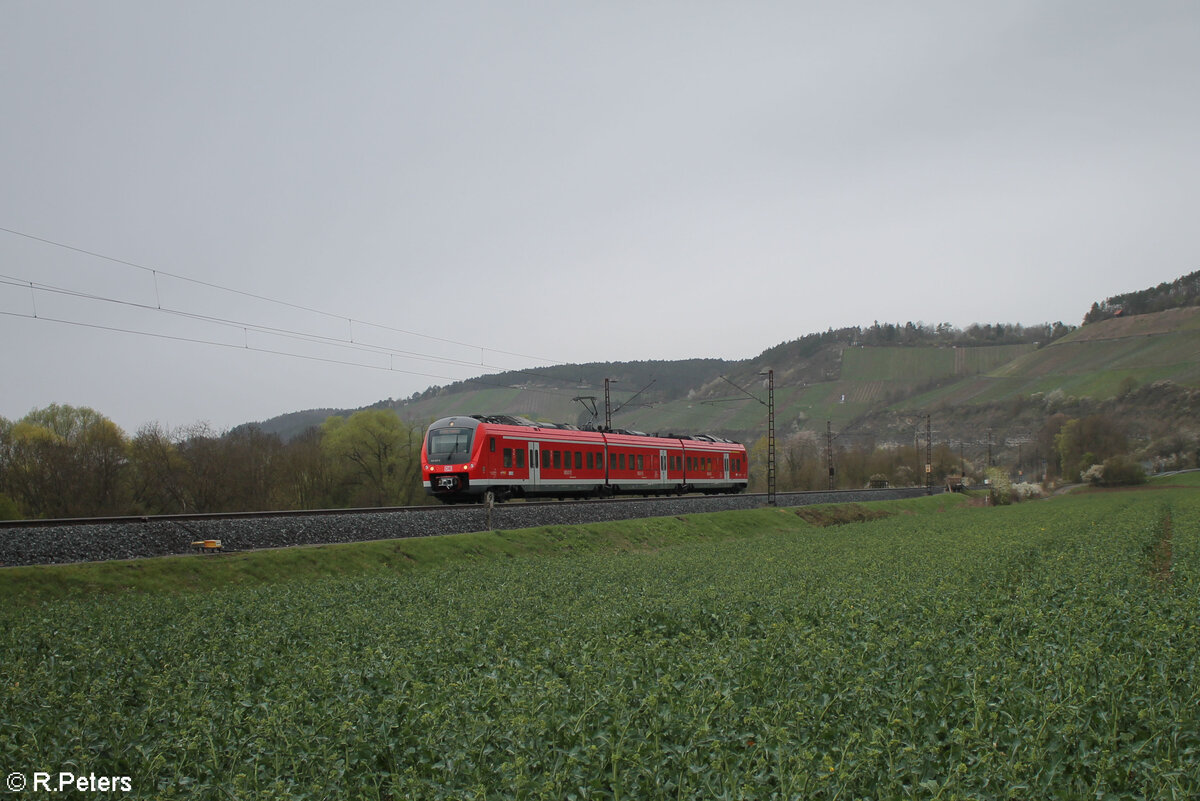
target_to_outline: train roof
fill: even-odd
[[[589,431],[638,437],[648,437],[728,444],[740,444],[733,440],[709,434],[648,433],[640,431],[621,428],[609,428],[587,424],[580,426],[565,423],[543,422],[536,422],[522,416],[502,415],[472,415],[469,417],[482,423],[548,429],[558,429],[576,431]]]

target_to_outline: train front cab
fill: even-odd
[[[448,502],[471,499],[483,492],[483,487],[473,487],[470,475],[476,468],[481,456],[482,438],[476,436],[480,422],[474,418],[458,416],[440,419],[429,426],[422,449],[423,483],[427,494]]]

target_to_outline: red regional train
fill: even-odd
[[[422,446],[422,473],[426,493],[447,503],[482,502],[489,492],[496,501],[517,497],[585,497],[630,494],[736,493],[745,490],[749,474],[745,446],[718,437],[671,435],[660,436],[620,430],[587,430],[564,424],[536,423],[517,416],[451,416],[431,423]]]

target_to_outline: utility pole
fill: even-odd
[[[761,404],[766,406],[768,410],[768,450],[767,465],[768,505],[776,506],[776,466],[774,392],[774,369],[758,374],[768,378],[768,401],[765,403],[759,398],[723,375],[719,376],[724,380],[744,394]]]
[[[607,431],[611,430],[611,413],[610,390],[610,379],[605,377],[604,386],[605,416],[605,430]]]
[[[833,456],[833,438],[831,426],[831,421],[827,420],[826,454],[827,458],[828,489],[833,492],[835,485],[835,470]]]
[[[932,494],[932,448],[931,425],[931,416],[927,413],[926,418],[926,485],[928,494]]]
[[[772,368],[767,371],[768,379],[768,506],[776,506],[776,501],[775,422],[774,401],[773,397],[774,391],[774,372]]]

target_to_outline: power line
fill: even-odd
[[[137,330],[57,318],[42,315],[36,316],[14,312],[0,311],[0,315],[30,319],[92,329],[151,337],[173,341],[208,345],[239,350],[246,350],[322,362],[402,373],[444,380],[459,380],[448,376],[442,376],[368,364],[360,362],[354,362],[264,348],[247,343],[242,345],[232,343]]]
[[[0,226],[0,231],[66,250],[150,273],[154,283],[155,305],[140,303],[27,280],[11,276],[0,276],[0,284],[29,289],[33,304],[33,319],[44,319],[62,324],[195,343],[250,350],[323,362],[380,369],[449,381],[474,382],[487,386],[513,388],[478,376],[460,379],[391,367],[387,368],[342,360],[249,346],[248,338],[241,346],[206,339],[164,334],[44,316],[37,312],[36,292],[45,292],[161,313],[242,330],[335,347],[460,367],[480,367],[508,374],[578,386],[578,380],[536,373],[486,363],[481,356],[487,352],[546,362],[552,367],[563,365],[562,361],[454,340],[363,320],[154,268],[65,243]],[[188,283],[349,323],[350,338],[335,337],[170,308],[162,306],[158,279],[160,275]],[[479,363],[354,340],[355,323],[362,326],[408,335],[455,346],[481,350]],[[565,397],[563,393],[522,387],[522,391]],[[2,312],[7,316],[32,318],[25,314]]]
[[[0,284],[63,295],[80,299],[108,303],[146,311],[156,312],[243,330],[252,330],[285,338],[383,354],[431,362],[509,371],[502,366],[418,353],[365,342],[298,331],[208,315],[130,301],[93,294],[0,274]]]
[[[157,276],[162,275],[186,282],[281,306],[338,320],[348,321],[352,325],[356,323],[394,332],[473,349],[488,350],[505,355],[545,362],[549,364],[562,364],[562,360],[551,359],[463,342],[363,320],[358,320],[348,316],[289,302],[146,266],[133,262],[9,228],[0,226],[0,231],[56,247],[147,272],[155,277],[155,290],[158,297]]]
[[[36,292],[40,291],[86,300],[109,303],[139,310],[160,313],[223,326],[246,333],[252,331],[288,339],[340,348],[460,367],[482,367],[503,374],[523,376],[540,380],[548,380],[571,385],[578,390],[577,381],[550,375],[542,375],[503,366],[419,353],[351,339],[332,337],[180,310],[104,296],[27,280],[22,278],[0,274],[0,284],[24,289],[28,287],[33,295],[34,311],[32,319],[42,319],[36,308]],[[506,385],[487,381],[478,376],[457,379],[411,371],[397,370],[405,373],[462,382],[477,381],[489,386],[511,388]],[[104,330],[109,330],[155,336],[152,332],[137,331],[57,318],[56,321]],[[181,341],[206,342],[210,341],[177,336],[172,338]],[[524,390],[560,395],[547,390],[533,390]],[[10,312],[9,316],[31,317]],[[342,364],[356,364],[342,360]],[[261,348],[265,352],[278,352]],[[335,362],[340,360],[322,359]]]
[[[137,330],[67,319],[5,311],[0,311],[0,316],[14,317],[98,330],[135,335],[186,343],[207,345],[236,350],[243,350],[290,357],[310,361],[391,372],[449,381],[476,381],[487,386],[508,389],[513,389],[508,385],[490,382],[480,377],[465,379],[401,369],[393,367],[330,358],[273,349],[245,343],[241,345],[226,342]],[[520,391],[566,397],[565,393],[525,387]]]

